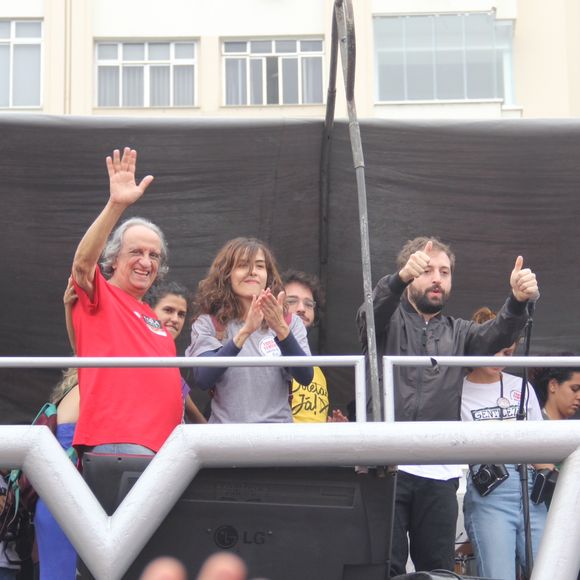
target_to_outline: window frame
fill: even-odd
[[[93,98],[94,108],[106,110],[131,109],[137,110],[148,109],[158,110],[169,109],[187,109],[198,108],[199,50],[199,40],[195,38],[172,38],[122,38],[108,39],[103,38],[94,40],[94,93]],[[123,71],[127,68],[139,68],[143,70],[142,105],[131,105],[123,103],[123,88],[124,84]],[[118,72],[118,92],[116,105],[105,105],[99,103],[99,69],[104,67],[116,68]],[[164,105],[151,105],[151,67],[169,67],[169,103]],[[181,66],[193,67],[193,104],[175,105],[175,69]],[[144,55],[142,59],[125,59],[123,53],[124,45],[144,44]],[[169,57],[165,59],[151,59],[150,54],[150,45],[169,44]],[[99,59],[99,47],[103,45],[117,45],[117,57],[113,59]],[[175,56],[176,46],[184,44],[188,45],[193,44],[193,58],[179,58]]]
[[[263,38],[253,37],[234,38],[230,37],[220,39],[221,49],[222,107],[241,107],[245,108],[258,107],[290,107],[319,106],[325,104],[324,78],[325,70],[325,41],[322,36],[288,37],[284,36]],[[236,104],[228,103],[227,60],[239,60],[244,62],[245,74],[245,102]],[[319,58],[321,68],[321,101],[309,103],[304,101],[304,61],[309,58]],[[296,60],[297,80],[296,92],[298,97],[297,102],[291,103],[283,102],[284,96],[284,60]],[[278,101],[274,103],[268,103],[268,88],[267,59],[273,57],[277,59],[277,70],[278,80],[277,87]],[[252,103],[252,62],[261,62],[261,103]],[[251,42],[271,42],[271,52],[251,52]],[[289,41],[296,43],[296,51],[279,51],[275,43]],[[314,41],[322,43],[319,51],[303,50],[301,44],[305,41]],[[227,43],[243,43],[247,46],[245,50],[237,50],[226,52]],[[236,87],[238,93],[240,87]]]
[[[0,111],[15,110],[37,110],[42,109],[43,105],[44,53],[44,22],[42,18],[0,18],[0,21],[9,23],[10,27],[9,38],[0,38],[0,45],[7,45],[9,49],[8,100],[8,105],[0,105]],[[15,45],[20,46],[39,46],[39,53],[38,104],[30,105],[14,105],[14,49]],[[40,35],[37,37],[16,37],[16,26],[21,23],[38,23],[40,26]]]
[[[507,106],[515,105],[514,92],[513,31],[513,21],[508,19],[498,19],[493,11],[460,11],[456,12],[418,13],[373,14],[373,23],[374,44],[373,48],[374,64],[374,105],[407,104],[439,104],[493,102],[502,102]],[[468,84],[469,70],[468,53],[470,49],[466,34],[466,25],[467,17],[482,14],[494,17],[492,34],[490,38],[493,42],[479,48],[493,51],[493,72],[494,96],[478,97],[468,97]],[[408,98],[408,55],[417,50],[417,46],[405,46],[406,32],[405,21],[417,17],[431,17],[432,38],[431,49],[433,68],[433,98]],[[401,71],[403,79],[404,99],[380,99],[381,86],[379,54],[390,50],[378,48],[375,21],[386,18],[403,21],[403,43],[401,53],[403,61]],[[444,98],[437,97],[438,85],[438,74],[437,70],[438,60],[441,54],[452,51],[449,47],[437,45],[436,30],[436,18],[453,16],[461,18],[461,32],[462,36],[461,45],[454,49],[462,54],[461,60],[463,92],[463,96]],[[498,39],[498,28],[511,27],[510,45],[506,48]],[[501,57],[504,65],[500,70],[497,63]],[[508,58],[509,68],[505,66],[507,56]],[[500,80],[503,94],[499,91],[500,87]]]

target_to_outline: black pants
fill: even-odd
[[[454,555],[458,509],[456,494],[459,482],[457,477],[444,481],[425,478],[399,471],[397,477],[396,500],[394,522],[391,568],[391,577],[404,573],[410,547],[411,558],[417,571],[428,571],[436,569],[454,570]]]

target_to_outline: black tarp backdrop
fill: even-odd
[[[510,274],[517,255],[522,253],[525,263],[536,271],[542,289],[534,320],[532,354],[549,354],[561,351],[579,351],[580,323],[580,266],[578,258],[580,194],[580,121],[507,120],[503,121],[373,121],[362,123],[361,130],[365,157],[373,281],[394,270],[395,259],[404,241],[419,235],[435,235],[452,245],[457,257],[452,294],[446,312],[468,319],[481,304],[498,309],[508,295]],[[354,303],[361,299],[362,273],[356,227],[357,201],[351,186],[352,165],[347,134],[342,127],[333,141],[330,240],[329,294],[340,293],[342,300],[328,300],[327,331],[332,340],[333,352],[345,352],[352,348],[354,327],[351,314]]]
[[[70,353],[63,324],[62,295],[77,242],[108,199],[108,180],[104,159],[116,147],[127,145],[138,149],[138,176],[150,173],[156,178],[141,200],[126,212],[126,218],[137,214],[153,220],[164,230],[170,246],[170,277],[194,289],[223,242],[237,236],[258,236],[270,244],[283,267],[293,266],[314,272],[318,267],[318,191],[321,121],[280,121],[259,123],[179,120],[154,120],[5,116],[0,119],[0,194],[1,204],[0,239],[3,250],[2,303],[7,306],[0,339],[1,355],[66,355]],[[57,371],[1,370],[2,408],[0,419],[3,423],[28,422],[58,379]],[[185,331],[179,352],[189,343]]]
[[[0,236],[2,256],[0,356],[60,356],[70,354],[64,327],[62,297],[76,243],[106,202],[108,185],[104,157],[116,147],[131,146],[139,150],[138,175],[153,174],[157,178],[142,199],[126,214],[148,217],[163,227],[170,245],[170,277],[194,289],[222,243],[238,234],[262,237],[274,249],[281,266],[319,272],[319,168],[322,120],[237,121],[233,120],[84,118],[6,114],[0,117]],[[466,318],[483,303],[498,308],[509,292],[508,276],[519,252],[539,276],[542,294],[535,316],[533,353],[576,350],[580,327],[578,292],[580,277],[577,255],[580,178],[580,121],[399,122],[376,120],[361,123],[366,168],[374,281],[394,268],[395,257],[404,240],[422,234],[435,234],[453,245],[457,255],[454,291],[447,311]],[[346,124],[337,123],[333,139],[330,176],[327,300],[324,353],[348,354],[360,352],[354,316],[363,294],[356,187]],[[0,424],[29,422],[58,379],[58,370],[0,369]],[[353,398],[352,371],[327,370],[333,405],[343,407]],[[178,346],[181,353],[188,342],[186,331]]]

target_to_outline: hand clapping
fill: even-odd
[[[285,292],[280,292],[277,298],[273,295],[270,289],[266,288],[257,296],[252,296],[252,302],[248,311],[242,328],[234,340],[235,344],[240,348],[248,337],[254,332],[259,329],[264,320],[269,328],[274,331],[279,340],[284,340],[288,335],[290,330],[284,316],[284,312]]]
[[[282,290],[276,298],[269,288],[264,289],[258,298],[258,304],[263,314],[265,320],[268,325],[276,334],[279,340],[284,340],[288,335],[290,331],[284,317],[284,310],[285,294]]]

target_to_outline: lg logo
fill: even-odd
[[[217,528],[214,534],[214,540],[217,546],[223,549],[228,549],[233,547],[237,544],[239,537],[237,530],[234,527],[226,525],[227,526],[221,526]]]
[[[224,525],[216,529],[214,533],[214,540],[217,546],[222,549],[232,549],[240,540],[240,535],[234,526]],[[250,544],[261,545],[266,542],[266,536],[271,534],[271,532],[266,533],[261,531],[251,532],[247,531],[243,531],[241,541],[244,544]]]

